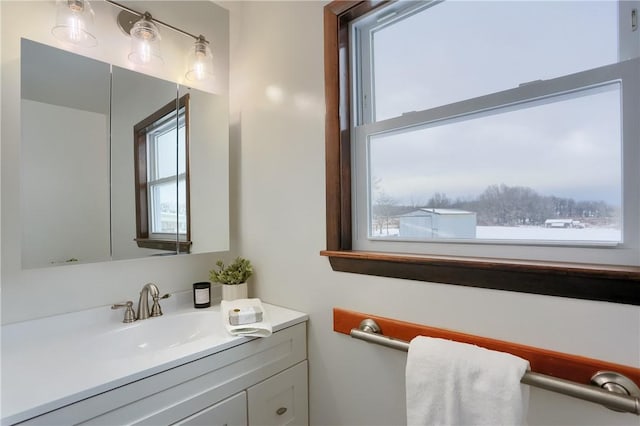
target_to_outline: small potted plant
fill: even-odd
[[[222,283],[222,300],[234,300],[248,297],[247,281],[253,274],[253,267],[250,261],[241,257],[237,257],[232,263],[226,266],[221,259],[216,262],[217,269],[210,270],[210,279],[212,283]]]

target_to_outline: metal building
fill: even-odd
[[[433,208],[421,208],[414,211],[398,216],[399,222],[399,237],[418,238],[423,239],[446,238],[476,238],[476,213],[457,209]]]

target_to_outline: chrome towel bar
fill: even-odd
[[[636,384],[626,377],[614,372],[600,372],[593,376],[591,385],[585,385],[562,379],[533,372],[526,372],[522,379],[521,383],[533,386],[602,405],[615,411],[626,412],[640,415],[640,390]],[[409,342],[385,336],[381,332],[380,328],[374,320],[366,319],[360,323],[359,329],[353,328],[350,332],[351,337],[402,351],[409,352]]]

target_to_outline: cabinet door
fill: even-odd
[[[247,415],[246,406],[247,402],[246,392],[243,391],[233,396],[178,422],[174,425],[185,426],[247,426]]]
[[[247,390],[248,404],[248,415],[249,425],[262,426],[289,425],[299,425],[304,426],[308,425],[308,397],[307,374],[307,361],[304,361],[252,387]]]

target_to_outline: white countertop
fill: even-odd
[[[62,315],[2,326],[1,393],[1,425],[16,423],[188,362],[207,356],[244,343],[255,338],[232,336],[225,331],[222,322],[219,302],[207,309],[193,309],[190,292],[183,292],[161,302],[164,316],[127,324],[122,324],[123,310],[112,311],[109,306]],[[220,332],[200,337],[190,336],[189,341],[157,349],[149,348],[139,352],[104,347],[104,341],[95,336],[113,335],[142,322],[157,321],[146,325],[165,325],[160,321],[170,321],[172,316],[196,311],[213,313],[220,327]],[[262,303],[274,332],[308,320],[307,314],[269,304]]]

